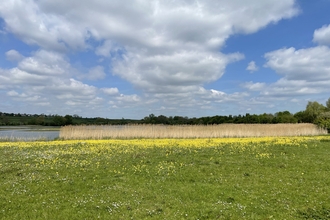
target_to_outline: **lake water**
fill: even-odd
[[[13,140],[17,139],[22,140],[39,140],[37,139],[53,140],[59,137],[59,127],[53,127],[33,126],[0,126],[0,139],[8,139]]]

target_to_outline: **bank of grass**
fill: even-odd
[[[301,123],[303,124],[231,124],[209,125],[206,126],[202,125],[178,125],[174,126],[156,125],[144,125],[110,126],[66,126],[61,128],[59,136],[63,139],[93,139],[116,138],[126,139],[129,138],[210,138],[233,137],[252,137],[297,136],[318,135],[327,134],[327,130],[319,128],[313,124]]]
[[[319,136],[319,137],[255,138],[193,139],[156,139],[114,140],[87,140],[39,142],[0,142],[0,219],[330,219],[330,150],[330,136]]]

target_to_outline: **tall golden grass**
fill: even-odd
[[[158,125],[138,125],[116,126],[66,126],[61,128],[59,136],[62,139],[95,139],[116,138],[120,139],[133,138],[210,138],[233,137],[258,137],[273,136],[299,136],[320,135],[327,134],[327,130],[319,128],[312,124],[303,124],[232,124],[210,125],[205,126],[203,125],[180,125],[176,126]]]

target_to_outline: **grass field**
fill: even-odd
[[[0,142],[0,219],[330,219],[330,136],[316,136],[318,137],[246,138],[201,139],[145,139],[123,140],[78,140],[41,142]]]
[[[259,137],[282,136],[297,136],[318,135],[327,134],[327,130],[319,128],[315,124],[301,123],[299,124],[236,124],[204,125],[177,125],[173,126],[159,125],[138,125],[116,126],[69,126],[61,127],[59,136],[63,139],[93,139],[116,138],[125,138],[123,139],[132,138],[209,138],[232,137]]]

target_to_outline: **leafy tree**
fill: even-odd
[[[273,122],[272,121],[274,117],[274,115],[265,113],[264,114],[259,116],[260,123],[264,124],[268,124]]]
[[[156,120],[158,124],[169,124],[169,121],[167,117],[163,115],[159,115]]]
[[[329,98],[326,103],[327,110],[330,111],[330,98]]]
[[[154,124],[156,119],[156,116],[153,114],[149,114],[149,116],[147,116],[144,118],[144,122],[148,124]]]
[[[294,116],[297,120],[298,123],[303,123],[308,122],[309,119],[307,118],[309,118],[306,112],[307,111],[300,111],[296,113],[295,112]]]
[[[54,116],[53,120],[53,124],[56,126],[62,126],[66,124],[66,119],[64,117],[57,115],[55,116]]]
[[[10,123],[9,124],[9,119],[3,114],[0,118],[0,124],[3,125],[9,125]]]
[[[37,121],[36,117],[33,117],[29,119],[28,122],[29,125],[37,125]]]
[[[305,114],[306,112],[307,118],[307,122],[313,123],[320,114],[326,111],[326,107],[319,103],[315,101],[313,102],[309,101],[306,107]]]
[[[324,128],[328,130],[328,133],[330,133],[330,111],[328,112],[324,112],[319,115],[315,121],[315,125],[316,123],[319,127]]]
[[[276,121],[279,123],[296,123],[297,121],[297,119],[288,111],[282,111],[284,112],[279,112],[275,113],[275,117],[278,119]]]
[[[73,117],[70,115],[66,115],[64,116],[65,120],[65,124],[68,125],[72,125],[73,123]]]
[[[45,121],[45,117],[42,115],[41,115],[37,117],[35,121],[37,125],[43,125]]]

